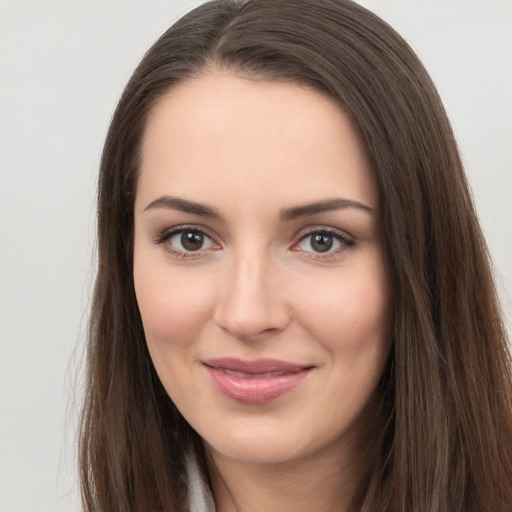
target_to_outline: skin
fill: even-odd
[[[390,293],[382,254],[377,187],[365,149],[353,124],[334,100],[317,91],[297,84],[252,80],[214,70],[175,86],[159,101],[149,117],[142,148],[142,159],[135,206],[134,275],[136,293],[151,357],[165,389],[189,423],[205,441],[211,482],[218,511],[353,510],[355,486],[363,471],[361,437],[367,428],[369,404],[389,353]],[[203,361],[221,356],[249,360],[271,358],[313,367],[304,380],[282,396],[261,404],[240,403],[218,392]],[[187,252],[181,242],[181,232],[169,235],[170,228],[197,228],[207,232],[199,249]],[[336,199],[353,201],[302,216],[296,207]],[[333,230],[341,239],[326,237],[333,247],[322,253],[312,241],[311,232],[324,232]],[[183,210],[182,203],[161,198],[178,198],[206,206],[219,215],[214,217]],[[295,208],[294,213],[283,219],[282,210]]]

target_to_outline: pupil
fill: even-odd
[[[333,243],[333,237],[330,235],[321,234],[317,234],[312,237],[311,245],[313,249],[317,252],[327,252],[332,247]]]
[[[183,232],[181,236],[181,240],[182,246],[187,250],[192,251],[196,251],[202,248],[204,239],[203,234],[199,232],[187,231],[189,232]]]

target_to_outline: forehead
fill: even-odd
[[[295,203],[327,196],[349,194],[353,200],[364,200],[376,208],[377,198],[373,173],[363,144],[355,127],[336,101],[323,93],[296,83],[252,80],[221,72],[204,74],[179,84],[158,101],[149,116],[142,144],[142,157],[137,196],[149,200],[152,194],[167,193],[186,195],[193,193],[196,199],[209,199],[196,195],[214,197],[217,192],[229,190],[234,194],[245,196],[250,194],[268,198],[280,196],[281,200]]]

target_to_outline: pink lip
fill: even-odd
[[[214,384],[221,393],[233,400],[249,404],[262,404],[278,397],[295,388],[309,373],[314,368],[311,366],[294,364],[277,360],[268,359],[252,361],[241,360],[232,358],[222,358],[203,361],[204,366],[210,374]]]

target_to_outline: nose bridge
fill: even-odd
[[[270,252],[264,248],[257,248],[253,247],[238,251],[234,251],[227,264],[220,288],[220,298],[217,305],[216,318],[218,324],[225,330],[234,336],[241,339],[254,337],[266,332],[274,331],[283,328],[287,321],[286,306],[276,285],[275,280],[277,270],[275,262]]]

